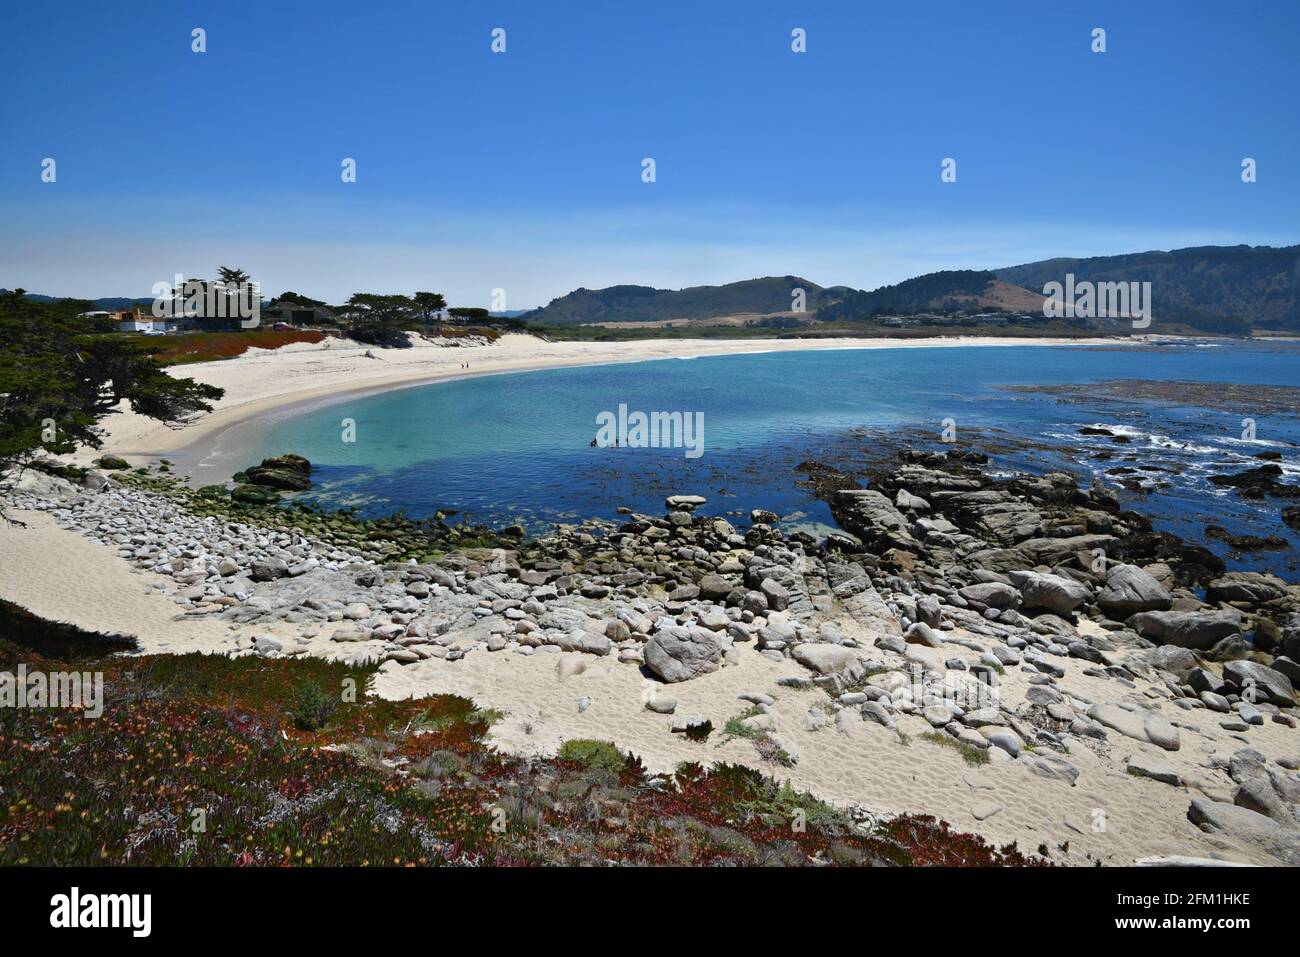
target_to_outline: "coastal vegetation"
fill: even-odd
[[[177,365],[234,358],[244,354],[251,348],[270,350],[297,343],[319,343],[327,337],[324,333],[312,330],[286,329],[255,329],[257,330],[189,332],[166,336],[158,344],[157,361],[164,365]]]
[[[161,347],[156,342],[106,333],[92,319],[79,316],[88,304],[67,299],[49,303],[27,299],[20,290],[0,294],[0,473],[27,464],[40,453],[67,454],[81,446],[100,448],[99,418],[129,402],[135,413],[165,421],[175,421],[201,411],[209,411],[223,391],[210,385],[168,375],[156,359]]]
[[[877,338],[920,340],[958,335],[971,336],[995,336],[1030,340],[1050,338],[1092,339],[1116,335],[1116,330],[1087,329],[1081,320],[1046,321],[1039,317],[1021,322],[1008,320],[1006,325],[991,326],[972,318],[912,317],[903,325],[889,325],[884,317],[869,317],[828,321],[786,322],[784,317],[758,317],[726,322],[704,319],[654,325],[635,324],[571,325],[532,327],[528,329],[555,341],[615,342],[640,340],[703,339],[719,340]]]
[[[106,708],[98,720],[55,709],[0,709],[0,862],[6,865],[405,866],[435,865],[662,864],[1021,865],[1034,862],[1012,846],[997,848],[924,815],[868,822],[744,767],[684,765],[671,774],[650,774],[637,758],[598,741],[569,741],[555,759],[521,759],[498,752],[487,739],[495,716],[462,697],[445,695],[391,702],[365,693],[375,669],[311,658],[279,659],[201,655],[121,657],[104,637],[46,623],[0,601],[0,666],[104,672]],[[350,682],[359,692],[350,699],[336,691]]]

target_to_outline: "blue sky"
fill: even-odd
[[[10,65],[0,98],[0,285],[62,295],[141,295],[171,275],[211,276],[219,263],[247,268],[269,294],[289,288],[335,301],[354,291],[442,290],[457,304],[487,305],[493,288],[505,288],[508,308],[533,307],[572,289],[625,282],[674,287],[785,273],[868,288],[934,269],[993,267],[1060,255],[1091,255],[1209,243],[1300,243],[1299,3],[862,2],[508,3],[83,0],[59,5],[10,4],[0,16],[0,61]],[[1240,162],[1257,159],[1258,183],[1241,183]],[[340,182],[342,158],[356,158],[357,183]],[[943,158],[957,159],[957,183],[939,181]],[[1092,28],[1107,30],[1107,53],[1090,52]],[[191,53],[192,28],[207,30],[207,53]],[[790,51],[792,28],[807,30],[807,53]],[[43,158],[57,160],[57,182],[41,183]],[[656,159],[657,182],[641,182],[642,158]],[[489,50],[494,27],[506,29],[506,53]]]

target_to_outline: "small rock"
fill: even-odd
[[[1156,759],[1147,757],[1143,755],[1134,755],[1129,758],[1126,769],[1129,774],[1139,777],[1147,778],[1176,787],[1182,787],[1182,780],[1179,774],[1169,765]]]

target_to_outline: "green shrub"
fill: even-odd
[[[762,712],[756,707],[751,707],[739,715],[728,720],[725,725],[723,731],[724,739],[735,737],[754,739],[762,737],[764,732],[744,726],[743,721],[748,718],[756,716]]]
[[[958,751],[967,764],[974,765],[988,764],[990,760],[987,750],[972,746],[958,740],[946,734],[935,731],[930,731],[922,735],[923,739],[940,746]]]
[[[298,684],[296,691],[296,706],[290,713],[297,727],[306,731],[317,731],[325,727],[333,716],[339,705],[337,696],[330,695],[315,681],[304,681]]]
[[[588,768],[597,768],[615,772],[622,771],[626,763],[626,759],[616,746],[609,742],[587,739],[574,739],[563,742],[556,756],[561,760],[571,761]]]

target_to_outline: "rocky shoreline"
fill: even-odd
[[[1253,745],[1267,725],[1295,733],[1300,662],[1300,588],[1268,574],[1227,572],[1213,553],[1152,528],[1100,484],[1081,489],[1069,474],[990,478],[980,452],[906,450],[865,487],[833,469],[810,470],[842,529],[823,538],[780,531],[777,516],[755,510],[746,529],[700,513],[703,497],[670,496],[663,515],[624,514],[622,522],[587,521],[524,542],[519,529],[496,535],[488,548],[425,540],[418,560],[394,542],[353,533],[328,539],[330,518],[277,507],[281,528],[238,519],[240,506],[138,475],[73,482],[49,476],[29,477],[8,497],[7,508],[47,511],[59,525],[106,544],[141,570],[160,574],[180,616],[226,623],[229,655],[324,655],[393,672],[433,659],[454,663],[472,654],[556,655],[557,671],[581,672],[585,658],[609,658],[646,676],[645,709],[667,715],[664,732],[706,738],[717,731],[750,739],[763,762],[796,766],[804,734],[874,725],[899,735],[926,734],[959,750],[970,765],[1015,761],[1032,775],[1075,786],[1081,749],[1103,755],[1121,738],[1143,747],[1123,758],[1122,771],[1155,787],[1185,790],[1188,819],[1231,854],[1243,848],[1276,862],[1300,864],[1300,737],[1267,757]],[[799,664],[802,673],[742,696],[745,711],[722,730],[708,716],[679,712],[674,687],[729,667],[748,653]],[[772,693],[783,688],[816,692],[798,728],[779,720]],[[1167,761],[1193,741],[1200,755],[1193,770]],[[1106,694],[1086,696],[1070,683],[1078,675],[1103,683]],[[1012,670],[1026,676],[1023,693],[1007,694]],[[1213,724],[1183,720],[1190,713],[1213,715]]]

